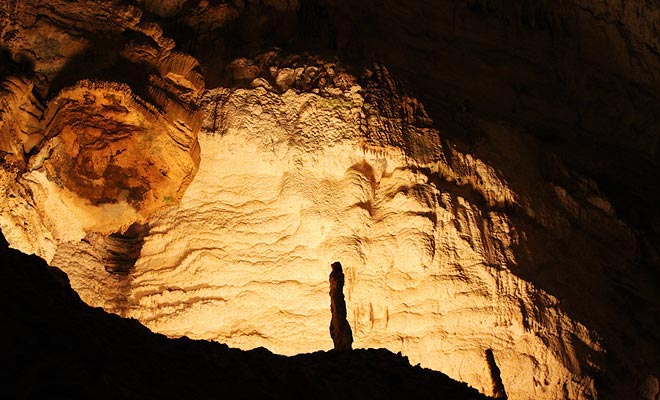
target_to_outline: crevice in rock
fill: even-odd
[[[144,240],[149,231],[149,224],[144,224],[134,223],[125,232],[116,232],[107,236],[101,236],[97,238],[95,246],[106,271],[114,277],[115,281],[115,286],[114,295],[108,300],[108,308],[119,315],[125,318],[128,305],[128,298],[130,293],[132,280],[130,273],[140,255],[143,246]]]
[[[102,259],[105,264],[105,270],[111,274],[122,275],[127,275],[134,266],[139,256],[146,236],[149,230],[148,224],[133,223],[124,233],[118,232],[111,234],[104,239],[102,252],[104,252]]]

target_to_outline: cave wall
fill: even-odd
[[[347,267],[347,302],[357,347],[384,346],[486,391],[491,390],[482,351],[493,348],[510,398],[657,398],[660,234],[657,204],[658,8],[653,2],[526,1],[513,5],[492,1],[406,3],[394,0],[383,3],[330,1],[246,1],[103,2],[8,2],[0,7],[2,26],[2,113],[0,119],[3,201],[0,225],[13,247],[41,256],[64,269],[85,301],[123,315],[137,317],[153,330],[227,342],[245,348],[264,346],[286,354],[329,347],[327,280],[329,264],[337,260]],[[134,223],[149,223],[140,256],[118,276],[108,267],[108,235],[120,235]],[[58,171],[85,177],[83,195],[71,195],[72,185]],[[122,160],[107,159],[111,146],[133,150]],[[80,94],[79,114],[69,112],[72,93]],[[92,117],[110,111],[118,115],[111,124]],[[94,157],[77,157],[79,141]],[[100,98],[117,100],[84,101],[92,90]],[[88,115],[94,127],[80,129]],[[60,160],[80,160],[73,169]],[[86,159],[90,168],[78,172]]]

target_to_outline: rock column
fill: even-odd
[[[348,322],[347,317],[346,305],[343,292],[344,280],[344,276],[341,264],[335,261],[332,265],[332,271],[329,277],[331,306],[331,313],[330,334],[334,343],[334,350],[341,351],[351,350],[353,340],[351,328]]]
[[[506,400],[508,397],[505,390],[501,377],[501,373],[495,361],[494,355],[492,349],[485,349],[485,355],[486,359],[490,373],[493,386],[493,398]]]

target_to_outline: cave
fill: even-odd
[[[660,399],[660,164],[660,4],[638,1],[522,1],[223,0],[13,0],[0,3],[0,219],[5,326],[2,343],[9,397],[216,398],[219,393],[246,398]]]

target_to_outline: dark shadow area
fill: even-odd
[[[30,60],[28,58],[19,56],[17,61],[13,59],[10,52],[3,46],[0,46],[0,80],[7,76],[24,76],[28,78],[32,78],[34,71],[34,63]]]
[[[290,54],[296,54],[308,52],[330,58],[337,56],[345,50],[352,50],[356,44],[348,45],[352,36],[352,24],[348,15],[331,3],[321,0],[285,3],[255,2],[228,2],[209,0],[207,9],[200,9],[198,1],[188,2],[176,16],[164,18],[147,13],[145,19],[157,22],[164,30],[167,36],[173,38],[177,45],[177,50],[189,53],[200,61],[207,88],[232,85],[225,71],[231,61],[240,57],[252,57],[269,49],[281,49]],[[220,18],[227,18],[224,22],[213,21],[210,15],[215,12]]]
[[[47,89],[48,96],[53,97],[64,88],[75,85],[78,81],[86,79],[100,81],[117,82],[127,84],[137,96],[157,107],[157,103],[149,92],[149,75],[159,75],[155,67],[147,62],[132,62],[121,55],[122,50],[130,43],[151,43],[152,39],[138,32],[127,30],[120,35],[107,37],[91,37],[89,46],[86,51],[70,59],[66,64],[51,80]],[[154,48],[158,46],[153,44]]]
[[[113,274],[122,275],[126,275],[133,269],[142,249],[145,236],[149,233],[149,228],[148,224],[133,223],[125,232],[118,232],[111,234],[105,238],[104,243],[105,256],[103,259],[106,271]]]

